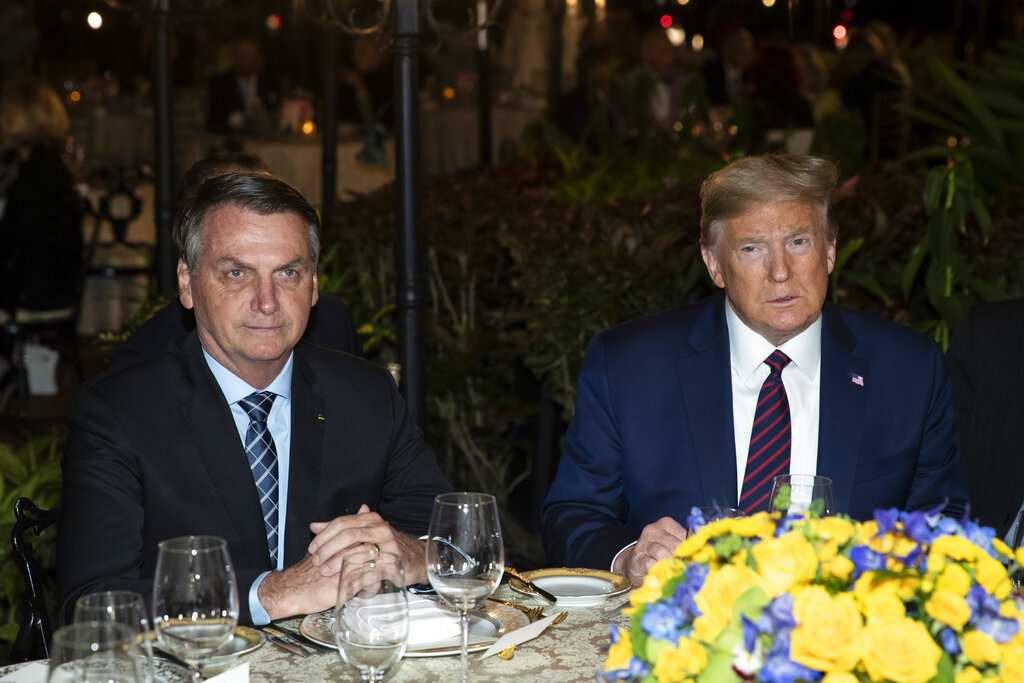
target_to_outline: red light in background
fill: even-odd
[[[847,35],[847,30],[845,26],[841,24],[835,26],[832,33],[835,40],[840,41],[844,39]]]
[[[266,21],[266,25],[269,30],[275,31],[281,28],[282,24],[282,20],[281,15],[277,13],[274,13],[267,16]]]
[[[660,25],[664,28],[668,28],[672,26],[673,20],[671,16],[667,14],[661,16],[660,21]]]
[[[848,24],[852,22],[854,18],[854,13],[852,9],[846,8],[841,13],[841,20],[844,24]]]

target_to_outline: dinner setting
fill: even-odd
[[[1024,683],[1024,245],[1024,169],[1024,0],[122,0],[7,0],[0,6],[0,528],[12,545],[0,566],[0,683],[584,682],[605,683]]]

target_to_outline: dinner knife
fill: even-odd
[[[296,644],[297,646],[302,647],[315,652],[329,652],[336,653],[338,648],[328,646],[281,625],[277,624],[262,627],[264,631],[269,631]]]
[[[539,587],[516,570],[505,566],[504,571],[524,584],[530,590],[552,604],[556,604],[557,598],[549,592]]]
[[[268,641],[284,650],[302,657],[308,656],[308,653],[302,648],[276,635],[263,631]]]

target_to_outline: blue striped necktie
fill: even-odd
[[[268,391],[257,391],[244,398],[239,400],[239,404],[246,412],[250,420],[245,439],[245,449],[260,499],[268,542],[272,567],[277,568],[278,542],[278,469],[276,448],[270,431],[267,424],[267,419],[276,394]]]
[[[767,510],[774,476],[789,473],[791,449],[791,418],[788,400],[781,376],[782,369],[790,362],[790,358],[777,349],[764,361],[771,369],[761,388],[755,412],[749,449],[739,503],[739,507],[749,514]]]

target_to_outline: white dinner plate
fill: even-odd
[[[520,572],[526,579],[555,596],[558,606],[592,606],[601,604],[610,598],[623,595],[630,590],[631,584],[627,577],[607,571],[581,568],[549,568],[524,572]],[[534,593],[519,579],[512,577],[508,583],[509,587],[521,594],[549,604]]]
[[[410,632],[405,657],[429,657],[456,654],[460,653],[460,626],[458,613],[435,600],[419,597],[410,596]],[[469,652],[485,649],[500,636],[530,623],[525,614],[516,608],[488,601],[485,609],[470,611],[469,638]],[[334,609],[305,616],[299,625],[301,633],[313,641],[333,648],[337,647],[334,635]]]
[[[229,664],[239,655],[251,652],[261,647],[267,638],[262,631],[246,626],[236,626],[233,636],[226,644],[214,652],[214,654],[203,663],[204,667],[216,668]],[[154,631],[149,631],[148,635],[155,645],[159,644]]]
[[[26,662],[0,667],[0,682],[5,681],[18,672],[27,677],[23,679],[19,678],[27,683],[34,680],[38,683],[45,683],[48,675],[48,660],[37,660],[39,661]],[[153,672],[156,683],[191,683],[193,679],[191,672],[185,668],[154,656],[153,661]],[[34,667],[31,671],[28,667]]]

